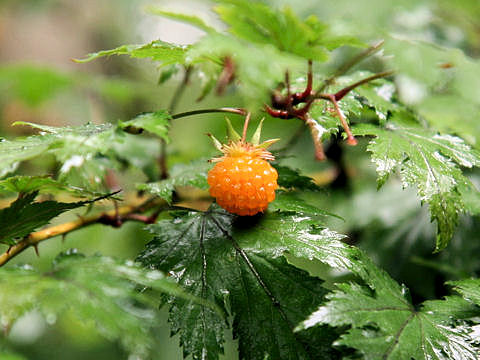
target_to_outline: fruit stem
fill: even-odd
[[[246,116],[243,129],[241,141],[245,144],[246,138],[249,122],[251,117],[251,113],[249,111],[246,115]]]

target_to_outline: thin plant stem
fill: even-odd
[[[249,112],[248,112],[245,119],[244,124],[242,135],[242,137],[241,141],[244,143],[246,141],[246,137],[249,123],[251,117],[251,113]]]
[[[202,109],[185,112],[181,113],[175,114],[171,116],[173,120],[185,117],[197,115],[201,114],[214,113],[231,113],[240,115],[245,116],[247,115],[247,111],[243,109],[237,108],[233,108],[223,107],[225,108],[220,108]]]
[[[335,79],[349,71],[351,68],[366,58],[372,55],[381,49],[384,43],[384,40],[380,40],[371,46],[348,61],[338,68],[333,75],[323,81],[322,85],[316,90],[316,93],[319,93],[325,90],[325,88],[332,84]]]
[[[185,70],[184,77],[181,83],[180,83],[172,97],[169,107],[169,113],[172,113],[176,108],[180,99],[184,92],[187,84],[188,84],[191,72],[191,67],[186,67]],[[168,178],[167,155],[166,142],[164,139],[161,139],[160,150],[160,155],[158,160],[160,171],[160,178],[164,179]]]

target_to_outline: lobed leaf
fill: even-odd
[[[459,187],[469,187],[473,186],[463,174],[459,166],[469,168],[480,165],[480,158],[477,152],[464,143],[462,139],[448,135],[441,135],[432,130],[426,129],[413,122],[409,122],[396,115],[385,127],[364,124],[356,126],[353,132],[357,135],[372,135],[376,137],[369,144],[368,149],[372,154],[372,160],[376,165],[379,176],[378,183],[381,187],[393,171],[399,169],[404,186],[416,186],[421,201],[429,204],[432,220],[437,221],[437,238],[435,251],[439,251],[446,247],[452,236],[458,220],[459,213],[464,211],[462,197],[459,191]]]
[[[133,58],[150,58],[154,61],[159,61],[164,66],[175,64],[181,64],[185,63],[185,56],[188,46],[183,46],[169,43],[159,40],[155,40],[148,44],[140,45],[123,45],[110,50],[105,50],[94,53],[88,54],[85,59],[76,59],[75,62],[84,63],[103,57],[108,57],[114,55],[128,55]]]
[[[429,360],[436,359],[478,359],[479,351],[471,344],[472,340],[468,333],[468,328],[461,324],[456,323],[454,319],[463,319],[478,315],[479,310],[458,296],[449,297],[443,300],[425,302],[420,310],[416,310],[410,302],[408,290],[394,281],[382,270],[376,267],[362,252],[358,253],[362,266],[353,271],[369,286],[353,283],[336,284],[338,289],[327,295],[328,301],[300,325],[297,330],[306,329],[313,326],[327,324],[338,327],[349,327],[334,344],[347,346],[358,350],[364,359],[382,359],[386,360],[401,359]]]
[[[286,252],[299,257],[318,258],[328,263],[351,264],[351,249],[339,241],[342,236],[319,226],[317,221],[326,214],[317,209],[317,213],[311,214],[314,208],[294,198],[282,198],[281,194],[273,204],[272,209],[262,216],[240,218],[228,213],[214,205],[206,212],[176,212],[173,220],[163,220],[148,228],[156,236],[138,258],[146,266],[167,271],[190,293],[207,301],[216,303],[225,313],[233,316],[232,326],[234,337],[239,339],[240,359],[278,358],[315,359],[331,359],[337,356],[327,345],[333,336],[327,328],[321,329],[318,336],[306,343],[302,336],[297,336],[292,332],[295,322],[319,302],[325,293],[320,280],[310,277],[304,272],[288,264],[282,256]],[[207,358],[216,360],[223,350],[224,332],[230,326],[225,319],[204,308],[186,301],[170,298],[168,302],[170,306],[170,320],[173,333],[179,333],[184,356],[191,355],[194,359]],[[312,342],[323,350],[313,350]]]
[[[217,0],[218,5],[215,10],[223,21],[229,25],[229,32],[239,38],[264,45],[273,45],[281,51],[289,53],[315,61],[325,61],[328,57],[328,51],[343,45],[360,45],[359,41],[349,38],[334,37],[328,33],[326,25],[320,22],[318,18],[313,15],[302,21],[289,7],[279,9],[257,2],[241,0]]]

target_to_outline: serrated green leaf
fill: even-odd
[[[157,15],[189,24],[194,26],[208,33],[215,32],[217,31],[214,28],[206,24],[203,20],[196,16],[177,13],[166,11],[154,6],[147,7],[147,11],[151,14]]]
[[[126,131],[130,130],[141,129],[145,130],[160,137],[166,141],[169,141],[168,135],[169,125],[169,121],[171,120],[171,116],[165,111],[159,111],[155,112],[142,114],[129,121],[119,123],[119,127]]]
[[[65,192],[78,197],[86,197],[97,196],[101,194],[91,192],[80,188],[70,186],[53,179],[47,176],[13,176],[0,181],[0,192],[28,193],[36,191],[40,193],[54,193]]]
[[[233,334],[239,341],[240,359],[291,359],[331,359],[337,357],[324,344],[332,339],[326,328],[321,331],[320,338],[309,339],[317,344],[323,344],[323,352],[314,352],[299,338],[292,333],[292,325],[325,294],[320,281],[287,264],[282,255],[286,252],[298,257],[321,259],[327,263],[351,266],[351,249],[339,241],[343,237],[318,225],[319,214],[311,214],[311,207],[291,198],[261,216],[239,218],[213,205],[208,212],[177,213],[175,219],[161,221],[149,227],[155,237],[138,259],[148,266],[169,271],[175,279],[192,294],[217,304],[233,316]],[[185,356],[191,354],[194,359],[201,358],[217,359],[223,348],[223,334],[228,325],[224,319],[188,302],[170,299],[170,319],[173,333],[179,333]]]
[[[177,45],[161,41],[162,40],[155,40],[148,44],[140,45],[123,45],[114,49],[101,51],[89,54],[85,59],[77,59],[76,62],[83,63],[91,61],[102,57],[106,57],[114,55],[128,55],[133,58],[150,58],[154,61],[159,61],[163,67],[164,66],[175,64],[181,64],[185,63],[185,56],[188,46]]]
[[[11,166],[20,161],[28,160],[46,153],[52,153],[62,165],[59,172],[59,181],[77,184],[85,189],[97,190],[102,183],[106,170],[116,167],[115,156],[111,151],[116,142],[121,142],[125,134],[110,124],[95,125],[90,123],[77,127],[56,127],[22,122],[18,122],[13,125],[27,125],[40,130],[39,135],[7,141],[0,142],[0,173],[8,173]],[[78,181],[74,181],[73,177],[77,175]]]
[[[370,142],[368,149],[372,154],[372,161],[376,164],[379,177],[379,187],[383,184],[392,172],[399,169],[404,186],[415,186],[422,202],[428,202],[432,217],[437,223],[437,239],[435,251],[439,251],[446,247],[452,236],[458,220],[459,213],[463,211],[462,198],[458,188],[459,184],[463,186],[469,186],[470,182],[463,175],[459,166],[469,168],[480,165],[480,159],[477,152],[464,143],[462,139],[448,135],[440,135],[434,131],[423,128],[412,122],[408,122],[396,116],[394,121],[387,123],[385,127],[363,124],[355,127],[354,134],[359,135],[372,135],[376,138]]]
[[[52,201],[34,202],[35,198],[38,194],[38,190],[21,196],[8,207],[0,210],[0,243],[13,245],[20,239],[42,226],[48,224],[50,220],[64,212],[70,210],[83,206],[97,200],[67,203]]]
[[[455,291],[459,293],[467,300],[479,306],[480,306],[480,279],[476,279],[470,278],[472,279],[466,279],[458,281],[451,281],[446,283],[451,285]]]
[[[52,270],[42,273],[34,270],[30,267],[0,268],[0,321],[8,327],[28,311],[37,310],[47,318],[54,319],[68,311],[73,313],[81,321],[95,321],[97,331],[108,339],[117,340],[129,351],[138,356],[148,356],[156,339],[153,328],[158,320],[156,313],[159,293],[167,293],[186,296],[181,290],[158,271],[145,269],[130,261],[126,262],[100,256],[85,257],[72,251],[56,259]],[[151,290],[140,292],[138,288],[148,288]]]
[[[139,190],[143,190],[161,197],[171,204],[172,200],[172,195],[176,186],[192,186],[204,189],[208,189],[207,178],[207,172],[213,165],[205,160],[198,160],[188,164],[178,164],[172,167],[170,174],[170,178],[162,181],[144,184],[138,184],[137,187]]]
[[[449,297],[444,300],[425,302],[420,310],[416,310],[410,302],[408,290],[394,281],[383,271],[375,266],[364,254],[359,252],[358,260],[363,265],[354,270],[369,286],[352,283],[337,284],[338,289],[326,296],[328,301],[299,326],[298,330],[305,329],[316,325],[349,326],[348,330],[334,343],[357,349],[364,359],[401,360],[405,359],[426,360],[436,359],[440,360],[457,358],[473,360],[478,358],[479,352],[471,344],[471,339],[465,326],[455,323],[454,319],[468,318],[479,313],[477,309],[458,296]]]

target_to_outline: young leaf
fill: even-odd
[[[39,194],[37,190],[20,197],[16,200],[8,207],[0,210],[0,243],[14,245],[18,240],[34,231],[36,229],[49,223],[50,220],[64,212],[77,208],[101,199],[104,199],[106,196],[89,201],[76,202],[72,203],[65,203],[53,201],[34,202],[35,197]]]
[[[55,259],[52,270],[41,273],[29,267],[0,268],[0,322],[8,328],[23,315],[32,310],[37,310],[50,319],[69,311],[73,312],[80,321],[94,321],[98,332],[110,340],[117,340],[129,351],[143,357],[149,354],[155,339],[153,328],[157,320],[156,313],[159,293],[166,293],[184,296],[180,289],[156,270],[147,270],[130,261],[124,262],[101,256],[85,257],[72,251]],[[140,292],[138,288],[149,288],[149,291]]]
[[[370,143],[368,149],[372,154],[372,161],[376,164],[379,177],[378,182],[380,187],[395,169],[400,169],[400,175],[405,186],[416,186],[420,200],[429,203],[432,220],[437,221],[437,238],[435,251],[439,251],[446,247],[452,236],[458,220],[459,213],[463,211],[462,198],[458,188],[460,184],[469,188],[470,182],[463,175],[458,165],[469,168],[480,165],[480,158],[477,152],[473,150],[459,138],[447,135],[440,135],[433,131],[420,127],[417,123],[409,122],[397,116],[383,127],[364,124],[356,126],[354,131],[355,135],[372,135],[376,137]]]
[[[161,197],[171,204],[172,201],[172,195],[176,186],[194,186],[203,189],[207,189],[208,185],[206,180],[208,171],[212,165],[205,160],[198,160],[188,164],[178,164],[172,167],[170,174],[170,178],[162,181],[144,184],[138,184],[137,189],[146,191]]]
[[[101,57],[116,55],[128,55],[133,58],[150,58],[154,61],[159,61],[163,67],[164,66],[175,64],[185,64],[185,55],[188,48],[187,46],[176,45],[159,40],[155,40],[148,44],[140,45],[123,45],[114,49],[101,51],[96,53],[89,54],[86,59],[77,59],[76,62],[83,63],[91,61]]]
[[[148,113],[142,114],[131,120],[124,122],[120,122],[119,125],[120,128],[128,132],[132,132],[136,133],[140,129],[145,130],[158,136],[166,141],[170,140],[168,138],[169,121],[171,118],[169,114],[165,111],[156,111],[158,112]]]
[[[229,31],[234,35],[254,43],[274,45],[281,51],[286,52],[315,61],[325,61],[328,57],[328,50],[347,44],[353,44],[352,39],[342,38],[334,38],[328,34],[327,26],[319,21],[315,16],[311,16],[304,21],[298,18],[291,8],[276,9],[258,2],[239,0],[216,0],[220,4],[215,9],[223,21],[230,26]],[[356,45],[360,44],[357,40]]]
[[[208,33],[216,32],[216,30],[208,25],[201,19],[198,17],[190,15],[175,13],[163,10],[154,6],[147,7],[147,11],[152,14],[157,15],[175,20],[189,24],[194,26]]]
[[[471,340],[465,327],[456,325],[452,319],[465,319],[479,314],[479,310],[460,297],[454,296],[441,301],[426,301],[420,310],[416,310],[409,301],[408,290],[394,281],[382,270],[378,268],[360,251],[358,260],[364,264],[354,272],[366,282],[368,286],[352,283],[337,284],[338,289],[326,296],[328,301],[299,326],[299,330],[322,324],[328,324],[332,326],[347,326],[351,327],[334,343],[357,349],[365,359],[378,359],[391,360],[395,359],[438,360],[458,358],[469,360],[478,359],[479,352],[470,344]]]
[[[318,216],[309,214],[310,207],[302,207],[307,211],[279,210],[290,202],[298,205],[296,210],[302,209],[301,204],[290,198],[275,211],[268,212],[262,216],[238,218],[214,205],[206,212],[176,213],[174,220],[163,220],[148,228],[155,236],[138,259],[147,266],[168,271],[189,293],[217,304],[233,316],[233,334],[239,341],[240,359],[286,358],[307,359],[330,359],[335,356],[325,347],[323,352],[311,352],[311,348],[292,332],[292,325],[319,301],[325,292],[320,281],[291,266],[281,256],[286,251],[295,256],[312,258],[318,257],[329,263],[351,263],[348,258],[349,248],[338,241],[342,236],[326,229],[318,228]],[[179,332],[185,356],[192,354],[194,359],[205,358],[217,359],[223,348],[223,334],[228,325],[224,319],[202,307],[183,300],[170,299],[170,320],[174,334]],[[309,340],[324,345],[330,335],[325,327],[318,338]]]

